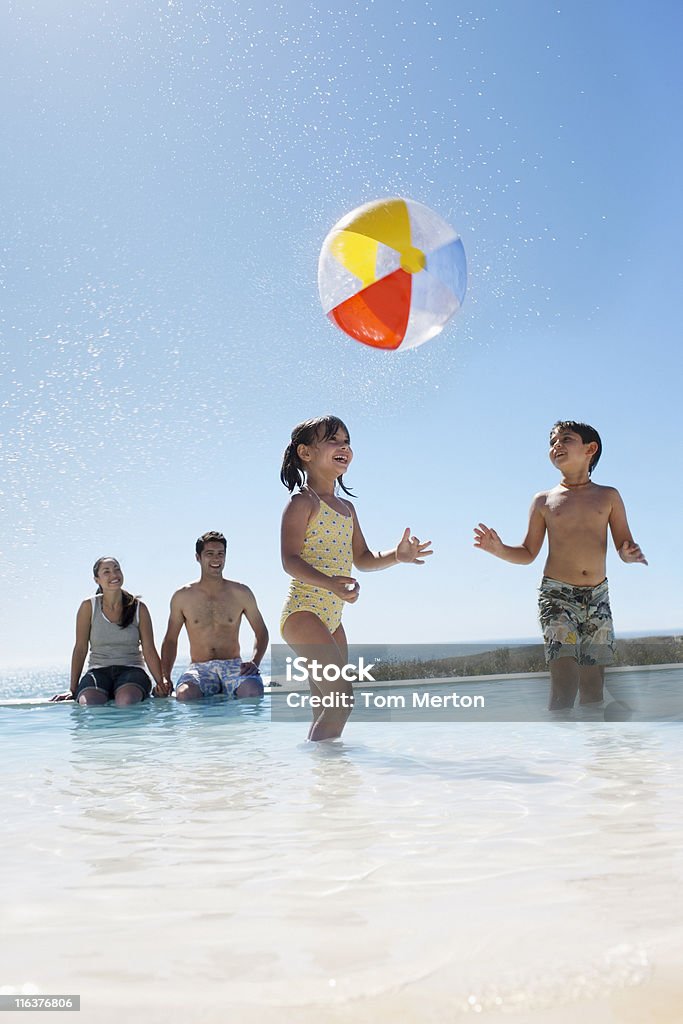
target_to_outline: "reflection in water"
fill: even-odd
[[[164,985],[221,984],[231,962],[231,997],[247,1005],[257,997],[288,1008],[294,1000],[322,1006],[334,978],[334,999],[354,999],[401,991],[401,1005],[419,1007],[426,991],[454,1007],[524,1009],[554,1006],[635,984],[647,975],[651,944],[672,941],[681,914],[672,896],[683,840],[678,792],[671,781],[683,766],[676,727],[562,720],[546,724],[353,723],[343,743],[301,744],[300,727],[269,722],[267,702],[230,702],[220,699],[194,706],[163,702],[126,709],[41,708],[17,715],[18,731],[7,743],[8,784],[0,798],[6,839],[6,877],[15,880],[4,901],[20,948],[27,957],[35,922],[81,965],[81,983],[134,983],[129,953],[132,930],[142,948],[170,950],[154,969]]]
[[[680,891],[680,847],[665,840],[671,825],[672,800],[679,798],[674,781],[677,775],[663,748],[663,734],[630,730],[600,730],[586,738],[586,767],[590,778],[599,782],[586,815],[610,858],[618,860],[618,871],[610,871],[609,884],[605,885],[605,866],[596,862],[593,872],[583,878],[581,883],[589,893],[600,891],[600,903],[604,912],[611,915],[617,914],[642,927],[651,923],[675,925],[680,921],[683,901],[673,895]],[[634,897],[646,880],[652,902],[645,908]]]
[[[76,708],[70,761],[73,775],[80,779],[79,796],[80,813],[73,827],[77,833],[95,838],[105,833],[109,840],[106,851],[99,851],[89,864],[92,875],[131,874],[162,853],[165,871],[174,865],[192,863],[197,870],[230,861],[234,841],[232,835],[223,836],[222,820],[228,816],[234,829],[242,819],[275,799],[274,791],[263,788],[263,779],[277,767],[263,742],[266,737],[260,720],[266,714],[261,700],[233,702],[219,696],[195,705],[162,702],[125,709],[99,708],[94,715]]]

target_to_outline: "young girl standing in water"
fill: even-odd
[[[287,644],[300,656],[317,660],[321,666],[334,665],[341,669],[347,664],[348,644],[341,620],[344,603],[354,603],[359,597],[359,584],[350,574],[353,566],[363,571],[383,569],[400,562],[423,564],[424,557],[432,554],[429,541],[421,543],[407,528],[396,547],[383,553],[369,550],[352,504],[338,495],[337,488],[349,494],[342,477],[353,459],[348,430],[341,420],[332,415],[305,421],[295,427],[283,458],[281,480],[291,493],[298,488],[285,509],[282,520],[281,549],[283,567],[293,578],[281,618],[281,633]],[[340,677],[338,682],[314,682],[308,677],[312,696],[343,695],[333,708],[313,708],[313,721],[308,738],[315,741],[339,737],[351,712],[354,688]]]

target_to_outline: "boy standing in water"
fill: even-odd
[[[550,710],[572,708],[578,690],[581,704],[603,701],[604,667],[613,661],[614,637],[605,571],[608,525],[620,558],[625,562],[647,563],[629,528],[623,501],[615,488],[593,484],[591,474],[601,456],[602,446],[598,432],[589,425],[572,421],[558,421],[551,430],[549,458],[563,476],[558,486],[534,496],[526,537],[520,546],[504,545],[494,530],[481,523],[475,530],[475,546],[511,563],[530,564],[539,553],[546,531],[548,535],[548,554],[539,592],[539,612],[551,677]]]

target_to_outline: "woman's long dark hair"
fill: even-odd
[[[118,624],[121,629],[127,628],[134,620],[138,605],[138,598],[130,593],[122,589],[122,612],[120,620]],[[93,577],[96,579],[102,562],[106,560],[114,561],[120,568],[120,564],[117,559],[112,556],[102,556],[94,563],[93,570]],[[102,589],[98,583],[96,594],[102,594]]]
[[[340,418],[330,415],[310,419],[298,424],[291,433],[291,440],[284,452],[280,476],[282,482],[291,493],[297,487],[302,488],[306,481],[306,477],[304,465],[299,457],[297,450],[299,445],[309,446],[321,441],[326,441],[341,429],[349,435],[348,429]],[[343,481],[343,474],[340,474],[336,481],[346,494],[353,496],[352,492],[346,487]]]

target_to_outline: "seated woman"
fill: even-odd
[[[102,705],[112,699],[118,707],[137,703],[148,697],[152,689],[150,680],[143,667],[145,662],[156,684],[153,692],[155,697],[169,696],[173,685],[163,677],[159,655],[155,646],[150,614],[144,603],[123,589],[123,575],[119,562],[114,557],[101,557],[94,563],[93,572],[98,591],[93,597],[83,601],[77,613],[76,640],[72,656],[70,690],[52,697],[53,701],[77,700],[82,705]],[[89,647],[90,654],[87,673],[80,678]]]

